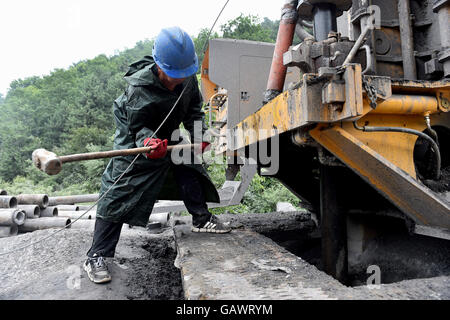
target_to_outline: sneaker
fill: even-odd
[[[218,234],[229,233],[232,229],[228,227],[223,224],[216,216],[212,215],[208,222],[195,226],[192,227],[192,232],[205,233],[220,233]]]
[[[83,266],[85,271],[86,271],[90,280],[95,283],[105,283],[111,281],[111,276],[107,267],[106,262],[103,257],[98,257],[94,255],[94,258],[88,258],[85,262]]]

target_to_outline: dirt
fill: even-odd
[[[337,297],[355,299],[364,298],[387,299],[450,299],[449,242],[425,237],[394,234],[385,234],[367,247],[367,255],[361,257],[361,265],[376,264],[381,267],[383,285],[379,291],[369,291],[365,285],[352,288],[344,286],[317,269],[320,256],[320,241],[307,212],[235,215],[223,215],[222,219],[236,229],[234,240],[236,244],[231,251],[238,254],[245,246],[251,249],[246,253],[251,259],[251,265],[234,263],[231,258],[216,267],[207,267],[208,272],[215,275],[207,283],[223,282],[223,287],[233,283],[232,291],[242,285],[234,277],[226,278],[222,271],[242,271],[249,276],[248,285],[262,289],[251,293],[253,298],[264,299],[279,295],[296,299],[305,294],[307,298]],[[0,300],[11,299],[121,300],[182,300],[186,293],[190,298],[200,297],[203,293],[183,291],[183,282],[189,281],[186,273],[182,279],[180,270],[173,265],[177,255],[173,230],[169,228],[158,231],[124,227],[114,259],[107,260],[113,278],[112,282],[100,286],[90,281],[81,267],[92,240],[92,231],[72,229],[66,230],[40,244],[12,254],[0,257]],[[186,240],[196,237],[201,238],[202,246],[192,243],[190,250],[178,255],[178,267],[182,258],[193,259],[199,263],[204,260],[211,265],[232,254],[223,255],[221,242],[215,242],[216,238],[209,239],[209,235],[191,235],[188,231]],[[55,230],[43,230],[13,237],[0,239],[0,254],[50,235]],[[274,291],[266,291],[272,271],[287,278],[288,288],[274,280]],[[275,256],[279,257],[283,263],[277,264],[297,271],[287,274],[282,270],[266,270]],[[366,269],[354,270],[361,285],[367,277]],[[238,237],[248,229],[252,229],[273,239],[255,235]],[[179,223],[189,229],[190,217],[181,217]],[[323,288],[319,291],[303,290],[314,284],[314,288]],[[185,262],[184,267],[191,268],[194,273],[199,271]],[[290,255],[277,243],[301,258]],[[233,235],[222,235],[221,240]],[[257,243],[252,243],[251,239],[259,239]],[[212,256],[205,259],[205,252]],[[245,256],[243,252],[239,259]],[[253,274],[257,270],[261,273]]]
[[[92,239],[92,232],[88,231],[71,229],[59,233],[55,238],[49,239],[40,244],[6,256],[2,256],[0,262],[0,299],[54,299],[83,300],[170,299],[182,299],[183,297],[179,270],[174,267],[175,254],[173,240],[173,233],[170,229],[160,234],[151,234],[143,229],[129,229],[124,227],[117,249],[116,258],[107,260],[113,279],[110,283],[101,285],[95,284],[90,281],[81,266],[85,259],[85,255],[90,246]],[[7,251],[44,237],[55,231],[43,230],[13,237],[0,239],[0,252]]]
[[[130,289],[130,293],[126,295],[129,300],[139,299],[166,300],[181,300],[184,298],[181,283],[181,275],[179,269],[176,268],[173,263],[176,257],[176,252],[173,246],[173,240],[162,239],[161,241],[155,242],[150,242],[142,246],[148,253],[141,258],[133,259],[128,263],[134,266],[134,271],[127,280],[127,285]],[[120,261],[120,263],[127,263],[126,261]]]
[[[438,193],[450,192],[450,166],[443,169],[442,168],[440,180],[436,181],[432,180],[424,180],[424,184],[432,190]]]

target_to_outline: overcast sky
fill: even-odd
[[[44,75],[56,68],[66,68],[80,60],[92,58],[99,54],[113,55],[118,50],[132,48],[137,41],[154,38],[162,27],[178,25],[192,35],[196,35],[201,28],[210,27],[226,0],[128,0],[124,1],[106,0],[0,0],[0,93],[5,95],[12,80],[37,75]],[[219,31],[219,26],[242,13],[256,15],[274,20],[280,18],[280,9],[285,1],[279,0],[231,0],[216,25],[215,31]]]

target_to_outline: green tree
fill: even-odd
[[[276,42],[278,31],[280,21],[278,20],[273,21],[266,17],[265,17],[261,23],[261,27],[268,30],[269,32],[269,37],[271,41],[269,42]]]
[[[256,16],[252,15],[245,15],[241,14],[240,16],[236,18],[229,21],[225,24],[220,27],[224,38],[247,40],[259,41],[266,42],[274,42],[271,36],[271,30],[264,26],[260,23],[260,19]]]
[[[208,39],[209,29],[205,28],[203,28],[196,37],[193,37],[193,41],[195,46],[195,50],[197,54],[199,62],[199,64],[203,62],[204,57],[205,43]],[[209,38],[211,39],[218,38],[219,36],[216,32],[212,32]],[[200,71],[201,67],[200,65],[199,67],[199,71]]]
[[[108,161],[107,159],[65,164],[60,174],[53,176],[49,176],[33,167],[31,160],[32,151],[38,148],[44,148],[60,155],[85,152],[102,151],[111,149],[114,135],[114,125],[111,107],[115,99],[122,93],[126,86],[123,76],[129,64],[152,54],[153,40],[145,40],[137,43],[133,48],[127,49],[112,56],[100,55],[92,59],[80,61],[65,69],[56,69],[41,78],[36,76],[13,81],[5,98],[0,94],[1,111],[0,116],[0,186],[12,193],[46,193],[55,195],[98,192],[100,185],[100,177]],[[227,211],[235,213],[246,212],[262,212],[275,211],[276,201],[288,201],[298,206],[299,200],[273,178],[255,177],[241,204],[231,208],[221,208],[212,210],[218,213]],[[275,42],[279,22],[265,18],[261,23],[257,16],[241,15],[221,26],[222,36],[229,38],[271,42]],[[217,187],[221,187],[225,179],[225,165],[213,164],[207,168]],[[209,29],[201,29],[197,36],[193,38],[199,61],[203,61],[203,48]],[[214,32],[210,38],[219,38],[219,34]]]

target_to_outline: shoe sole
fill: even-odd
[[[97,284],[106,283],[111,281],[112,280],[111,277],[102,279],[103,280],[95,280],[88,271],[88,270],[85,264],[83,264],[83,268],[86,272],[88,276],[89,279],[93,282]]]
[[[204,228],[200,228],[192,227],[191,231],[197,233],[208,233],[223,234],[231,232],[231,229],[227,230],[208,229]]]

